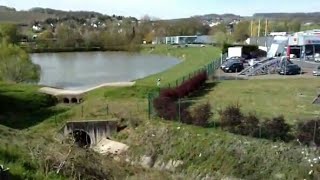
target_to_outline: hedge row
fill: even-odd
[[[175,88],[170,88],[162,90],[161,89],[160,96],[161,97],[167,97],[171,99],[176,101],[177,100],[180,98],[183,98],[188,96],[192,93],[200,89],[204,84],[208,78],[207,73],[208,72],[201,72],[188,80],[184,82],[179,86]]]
[[[165,89],[160,91],[159,97],[155,98],[153,104],[158,116],[164,119],[169,120],[179,120],[179,114],[181,122],[188,124],[192,124],[200,126],[206,126],[211,115],[211,108],[208,103],[201,105],[197,106],[192,112],[188,109],[188,105],[184,103],[180,103],[179,99],[186,97],[198,90],[204,85],[208,77],[206,72],[201,72],[188,80],[184,82],[179,86],[175,88],[171,88]]]
[[[288,124],[283,116],[275,117],[271,119],[266,119],[262,121],[254,114],[252,113],[248,115],[243,114],[241,110],[239,105],[230,105],[220,112],[220,124],[222,128],[232,133],[259,138],[263,138],[273,140],[282,140],[287,142],[291,140],[296,139],[303,144],[308,145],[312,144],[320,146],[320,120],[308,120],[301,122],[294,128]]]

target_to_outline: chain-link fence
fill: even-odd
[[[201,68],[200,68],[181,77],[172,82],[169,83],[162,86],[156,91],[150,92],[148,95],[148,116],[150,120],[153,117],[157,116],[157,113],[154,106],[154,101],[159,95],[161,90],[171,88],[175,88],[199,74],[205,71],[209,79],[215,75],[216,70],[220,68],[221,65],[225,60],[227,56],[225,53],[218,58],[213,60],[209,63]],[[178,107],[177,112],[178,116],[177,119],[181,121],[181,116],[183,112],[184,107],[192,101],[191,99],[180,99],[176,102]]]

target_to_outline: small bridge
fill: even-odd
[[[68,121],[62,130],[65,137],[72,135],[76,143],[81,147],[92,147],[96,145],[101,141],[105,139],[107,139],[111,137],[111,135],[117,132],[117,121],[113,120],[87,120],[85,121]]]
[[[86,93],[93,90],[104,87],[130,87],[134,85],[136,83],[134,82],[117,82],[115,83],[107,83],[84,90],[68,90],[55,88],[47,87],[40,88],[39,92],[50,95],[55,96],[58,100],[60,102],[67,103],[65,104],[74,103],[81,103],[83,100],[85,93]]]

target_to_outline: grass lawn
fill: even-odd
[[[293,122],[298,119],[309,117],[315,117],[320,115],[320,106],[311,104],[320,91],[320,79],[304,79],[298,78],[300,79],[254,80],[243,80],[235,81],[237,80],[223,81],[219,82],[216,86],[211,89],[207,95],[202,98],[202,100],[210,102],[215,110],[223,108],[231,104],[239,103],[242,109],[246,112],[255,112],[258,116],[267,117],[272,117],[280,115],[284,115],[289,122]]]
[[[172,68],[160,73],[153,75],[147,77],[137,81],[137,86],[156,86],[156,82],[158,78],[161,78],[162,85],[166,85],[168,83],[174,83],[178,79],[191,73],[208,64],[220,56],[220,50],[215,47],[208,47],[200,48],[196,47],[182,48],[175,48],[171,46],[156,46],[154,50],[144,49],[143,53],[149,53],[175,57],[180,58],[182,62]]]

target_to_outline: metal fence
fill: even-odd
[[[148,115],[149,119],[156,116],[157,115],[153,104],[155,98],[156,99],[159,95],[161,90],[164,89],[169,88],[173,88],[177,87],[186,81],[190,79],[196,75],[202,72],[207,72],[208,78],[213,77],[217,69],[219,69],[221,65],[225,60],[227,57],[226,53],[220,56],[220,57],[213,60],[211,62],[204,66],[179,78],[174,81],[164,85],[160,87],[159,88],[157,91],[149,92],[148,97]],[[179,103],[179,108],[181,104],[191,100],[180,100],[176,103]],[[180,110],[179,109],[179,114],[181,114]],[[179,115],[179,119],[181,119],[181,118]]]

